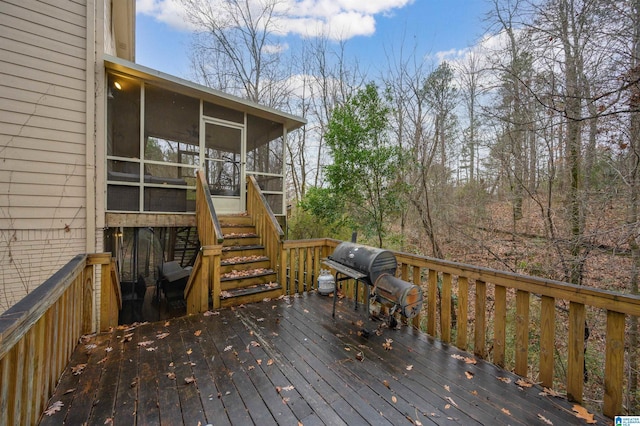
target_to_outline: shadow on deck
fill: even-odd
[[[48,405],[62,401],[61,410],[41,419],[41,424],[217,424],[357,425],[362,424],[483,424],[488,425],[585,424],[572,413],[572,404],[563,399],[545,395],[539,386],[518,386],[519,377],[410,328],[389,329],[366,319],[362,310],[355,311],[347,300],[339,303],[335,321],[331,316],[332,299],[312,293],[305,296],[263,302],[233,309],[172,319],[99,334],[77,347]],[[372,332],[367,339],[360,335],[363,327]],[[597,416],[598,424],[608,424],[610,420]],[[391,349],[383,347],[388,341]]]

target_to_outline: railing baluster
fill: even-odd
[[[485,282],[480,280],[476,280],[475,285],[476,294],[475,315],[474,342],[474,353],[481,358],[486,358],[486,299],[487,287]]]
[[[436,337],[436,322],[437,300],[437,271],[429,268],[428,277],[428,290],[427,323],[427,333],[432,336]]]
[[[625,315],[614,311],[607,311],[606,357],[605,362],[604,389],[604,400],[603,413],[607,416],[612,418],[622,413],[622,396],[624,369],[624,351],[625,343],[624,339],[625,329]]]
[[[442,276],[441,307],[441,313],[440,317],[441,321],[441,340],[446,343],[450,343],[451,338],[451,288],[452,278],[451,274],[443,273]]]
[[[507,292],[505,287],[500,285],[495,285],[495,305],[494,328],[493,362],[500,367],[504,367],[505,363],[506,328],[506,315],[507,311],[506,298]]]
[[[574,302],[570,302],[569,315],[568,360],[567,387],[567,396],[569,400],[581,403],[582,399],[584,375],[584,348],[585,318],[586,316],[584,304]]]
[[[412,269],[412,280],[413,284],[419,287],[421,292],[423,292],[421,282],[421,268],[414,265]],[[413,318],[412,326],[416,328],[420,328],[422,315],[421,313],[417,315]]]
[[[549,388],[553,387],[554,356],[555,344],[555,299],[547,296],[542,296],[541,301],[541,317],[540,321],[541,325],[540,336],[540,381],[542,385]]]
[[[516,293],[516,333],[515,368],[514,370],[516,374],[527,377],[528,373],[528,361],[529,339],[529,323],[530,301],[530,293],[519,289]]]
[[[456,346],[463,350],[467,350],[468,340],[468,305],[469,301],[468,288],[468,278],[460,276],[458,278],[458,306],[457,327]]]

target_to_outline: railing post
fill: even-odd
[[[467,327],[468,317],[468,303],[469,299],[468,290],[468,277],[458,277],[458,308],[457,327],[456,346],[463,350],[467,350],[468,340],[468,331]]]
[[[427,333],[436,338],[436,322],[437,300],[437,271],[429,268],[428,277],[428,295],[427,318]]]
[[[505,363],[506,333],[506,315],[507,311],[506,304],[506,287],[499,285],[495,285],[495,305],[494,328],[494,339],[493,362],[500,367],[504,367]]]
[[[610,418],[622,413],[622,396],[624,365],[624,349],[625,315],[614,311],[607,311],[606,355],[605,363],[604,386],[604,400],[603,413]]]
[[[449,343],[451,339],[451,288],[452,278],[450,273],[443,273],[443,279],[441,297],[441,313],[440,317],[441,321],[441,340],[446,343]]]
[[[516,340],[515,363],[515,373],[526,378],[528,374],[528,361],[529,339],[529,323],[530,301],[530,293],[519,289],[516,293]]]
[[[571,401],[582,403],[583,386],[584,378],[584,356],[585,310],[585,306],[582,303],[570,302],[569,317],[568,361],[567,386],[567,398]]]
[[[541,326],[540,335],[540,380],[543,386],[550,388],[554,387],[553,386],[554,356],[555,344],[554,346],[555,336],[555,299],[548,296],[542,296],[541,301],[541,317],[540,322]]]
[[[481,358],[486,358],[486,299],[487,287],[485,282],[477,279],[475,283],[476,295],[475,318],[474,341],[474,353]]]

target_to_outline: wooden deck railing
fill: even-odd
[[[221,227],[217,216],[204,173],[200,169],[197,173],[196,186],[196,220],[201,249],[198,255],[184,293],[187,306],[187,313],[192,314],[206,311],[209,306],[209,293],[212,297],[214,308],[220,308],[220,263],[223,243],[224,239]]]
[[[414,319],[414,326],[424,328],[427,333],[491,361],[501,367],[505,366],[507,349],[514,353],[514,372],[526,378],[534,368],[529,364],[531,323],[534,319],[539,325],[539,337],[535,341],[539,352],[536,381],[548,388],[554,388],[554,380],[564,382],[568,399],[581,403],[583,398],[586,310],[601,310],[606,318],[604,361],[600,368],[604,370],[603,413],[611,417],[622,413],[624,383],[625,321],[627,316],[640,317],[640,297],[570,284],[421,256],[396,252],[399,277],[422,287],[425,297],[422,314]],[[287,241],[283,245],[283,271],[287,272],[287,289],[289,294],[315,289],[321,259],[331,253],[339,241],[328,239]],[[565,379],[553,369],[558,356],[557,346],[567,344],[566,358],[560,361],[567,364]],[[559,329],[557,319],[561,304],[568,304],[568,329]],[[344,281],[339,284],[348,297],[353,297],[351,283]],[[532,314],[532,306],[536,307],[536,319]],[[514,324],[508,324],[508,317],[513,317]],[[514,329],[513,335],[508,335],[508,330]]]
[[[256,180],[253,176],[247,176],[247,211],[249,215],[253,220],[253,224],[256,228],[256,233],[261,236],[261,241],[266,253],[270,260],[272,269],[276,271],[280,271],[279,265],[281,265],[280,258],[282,244],[284,240],[284,233],[261,190]],[[277,279],[282,280],[282,275]]]
[[[35,424],[43,409],[81,336],[90,332],[93,327],[93,295],[94,265],[102,266],[102,288],[114,289],[110,283],[112,263],[109,253],[92,255],[77,255],[50,278],[0,316],[0,423],[9,425],[18,424]],[[117,305],[117,294],[114,294],[114,305]]]

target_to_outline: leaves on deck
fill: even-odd
[[[539,395],[544,396],[548,396],[553,397],[562,398],[562,395],[556,391],[552,389],[544,387],[543,390],[543,392],[540,392]]]
[[[473,379],[474,375],[473,373],[469,371],[465,371],[465,375],[468,380]]]
[[[392,346],[393,340],[389,338],[387,338],[383,345],[382,345],[385,350],[392,350]]]
[[[501,411],[505,414],[509,416],[511,416],[511,414],[510,410],[506,409],[507,408],[502,408]]]
[[[44,411],[44,415],[50,416],[56,413],[57,412],[59,412],[64,405],[61,401],[56,401]]]
[[[413,369],[413,365],[411,364],[412,365],[407,365],[405,369],[408,371],[411,371]]]
[[[450,397],[445,397],[446,400],[452,404],[450,405],[456,406],[454,407],[458,407],[457,403]]]
[[[201,335],[202,331],[203,330],[196,330],[194,333],[195,336],[198,337]]]
[[[497,379],[503,382],[508,384],[512,382],[511,378],[498,376]]]
[[[523,388],[529,388],[533,386],[533,383],[530,382],[524,379],[519,379],[514,383],[517,385]]]
[[[576,417],[584,420],[589,424],[596,424],[597,422],[594,418],[594,414],[589,413],[587,409],[577,404],[573,405],[572,410],[576,413]]]
[[[87,365],[88,364],[84,363],[82,364],[78,364],[75,366],[71,367],[73,375],[78,375],[82,374],[83,371]]]
[[[196,380],[194,376],[188,376],[190,377],[186,377],[184,380],[186,384],[190,384],[195,382]]]
[[[452,354],[451,357],[465,362],[467,364],[477,364],[477,360],[473,359],[474,358],[467,357],[457,354]]]
[[[538,418],[544,423],[548,425],[553,425],[553,423],[548,419],[540,414],[537,414]]]
[[[153,341],[149,340],[147,341],[143,341],[138,343],[138,346],[141,347],[145,347],[150,345],[155,342]]]
[[[233,346],[231,345],[229,345],[224,348],[224,352],[227,352],[232,350],[233,348]]]
[[[160,333],[156,335],[156,338],[160,340],[161,340],[169,336],[171,334],[167,332],[163,332],[165,333]]]

